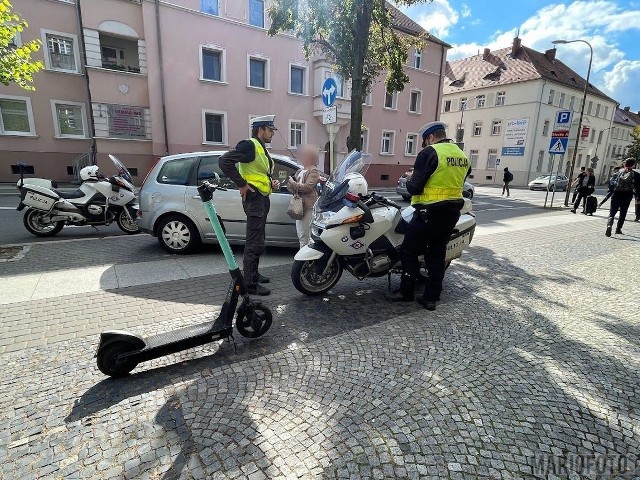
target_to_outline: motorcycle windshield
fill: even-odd
[[[113,155],[110,154],[108,155],[114,166],[119,176],[128,182],[132,183],[132,177],[129,171],[119,159]]]
[[[354,150],[344,158],[342,162],[334,168],[330,175],[327,183],[323,189],[316,205],[318,211],[328,210],[338,202],[342,202],[342,200],[348,191],[349,185],[345,178],[347,174],[354,173],[358,173],[364,176],[371,162],[371,156],[362,152]]]

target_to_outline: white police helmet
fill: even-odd
[[[343,180],[347,180],[349,185],[348,192],[355,195],[366,195],[368,191],[368,184],[366,180],[362,174],[354,172],[346,174]]]
[[[95,180],[99,179],[98,178],[98,173],[99,167],[96,165],[92,165],[85,167],[80,170],[80,177],[82,181]]]

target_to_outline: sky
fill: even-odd
[[[634,111],[640,111],[640,0],[579,0],[571,1],[523,0],[433,0],[401,9],[411,18],[437,37],[453,46],[447,56],[449,61],[477,54],[487,47],[494,50],[511,46],[513,38],[518,30],[524,45],[543,52],[553,46],[551,41],[557,39],[571,40],[582,39],[591,43],[594,51],[590,82],[620,103],[621,108],[628,106]],[[589,46],[580,42],[564,45],[558,45],[556,57],[586,78],[589,59]]]

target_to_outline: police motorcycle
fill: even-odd
[[[310,235],[311,243],[298,251],[294,258],[291,274],[292,281],[296,289],[305,295],[317,295],[325,293],[336,284],[345,269],[360,281],[370,277],[379,277],[393,273],[401,273],[401,265],[398,252],[404,237],[403,233],[416,210],[410,206],[404,208],[392,201],[369,191],[364,175],[370,163],[370,156],[354,150],[333,170],[314,207]],[[446,262],[447,268],[451,261],[460,257],[464,249],[469,246],[473,238],[476,222],[469,199],[464,199],[464,207],[447,247]],[[424,264],[421,256],[420,261],[423,269]]]
[[[135,221],[138,208],[135,191],[129,171],[114,155],[108,155],[117,172],[115,176],[106,177],[101,174],[97,165],[88,166],[81,169],[80,176],[82,183],[76,191],[64,191],[55,189],[55,183],[47,179],[37,178],[21,179],[16,186],[20,189],[20,202],[16,210],[22,211],[26,206],[23,221],[25,228],[34,235],[41,237],[51,237],[60,232],[65,225],[89,226],[108,225],[115,221],[119,228],[128,235],[140,232]]]

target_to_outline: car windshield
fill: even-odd
[[[119,159],[113,155],[110,154],[108,155],[114,166],[119,176],[128,182],[132,182],[132,177],[129,171]]]
[[[352,173],[358,173],[364,176],[371,162],[371,156],[354,150],[344,158],[342,162],[334,168],[325,187],[324,187],[319,199],[317,205],[320,210],[327,209],[337,202],[340,202],[347,192],[349,187],[348,181],[345,180],[346,175]]]

